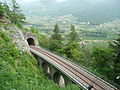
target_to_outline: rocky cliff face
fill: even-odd
[[[0,27],[0,30],[7,32],[13,39],[13,41],[16,46],[16,47],[25,52],[26,51],[27,52],[31,52],[29,50],[29,46],[26,40],[25,39],[23,34],[22,31],[15,26],[7,26],[7,28]]]
[[[16,46],[16,47],[25,52],[25,51],[30,52],[29,50],[29,46],[27,41],[28,39],[32,39],[35,46],[39,46],[39,41],[38,43],[37,36],[36,35],[29,32],[26,32],[21,30],[17,27],[16,26],[11,24],[11,22],[7,17],[7,15],[2,15],[4,16],[0,17],[0,30],[4,31],[10,35],[13,39],[13,41]]]
[[[10,35],[13,39],[13,41],[17,48],[22,49],[20,50],[25,51],[29,52],[29,46],[26,40],[25,39],[23,34],[22,31],[15,26],[13,25],[11,25],[11,21],[9,19],[8,20],[6,16],[4,16],[0,18],[0,24],[1,22],[0,29],[0,30],[4,31]]]

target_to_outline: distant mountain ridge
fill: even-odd
[[[23,7],[23,11],[28,15],[29,15],[33,16],[31,15],[46,16],[60,16],[70,14],[72,14],[77,17],[79,21],[89,21],[93,24],[98,24],[103,23],[114,20],[115,19],[116,19],[120,18],[120,0],[68,0],[65,2],[61,2],[59,3],[54,0],[40,0],[35,2],[30,3],[26,3],[26,4],[21,7]]]

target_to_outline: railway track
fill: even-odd
[[[77,80],[81,82],[84,86],[89,87],[90,85],[94,87],[90,90],[116,90],[118,89],[113,86],[109,84],[103,80],[102,80],[99,78],[93,75],[92,75],[84,70],[81,69],[75,66],[71,63],[66,61],[67,60],[61,60],[63,59],[56,56],[54,55],[56,54],[53,54],[45,50],[34,46],[30,46],[30,48],[46,56],[56,62],[63,67],[69,71],[73,74],[76,79],[77,77]]]

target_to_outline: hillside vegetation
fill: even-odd
[[[16,25],[17,27],[22,28],[22,24],[24,24],[24,19],[25,19],[24,15],[20,12],[20,8],[18,4],[17,4],[15,0],[13,0],[13,9],[12,11],[6,3],[4,3],[0,2],[0,24],[1,30],[3,27],[6,31],[0,31],[0,90],[75,90],[73,89],[77,90],[81,89],[78,86],[74,85],[69,86],[65,88],[59,88],[59,86],[52,81],[47,78],[44,74],[42,69],[38,67],[37,61],[32,55],[22,51],[17,48],[16,47],[14,43],[13,45],[13,41],[11,37],[7,34],[8,27],[12,26],[12,27]],[[19,14],[18,12],[19,10]],[[9,20],[9,24],[8,22]],[[10,32],[12,32],[11,30]]]
[[[12,40],[5,32],[1,31],[0,32],[0,90],[79,90],[79,88],[77,86],[73,85],[63,89],[60,89],[57,85],[53,83],[53,81],[48,80],[43,73],[42,69],[37,67],[37,61],[34,57],[29,54],[25,52],[23,52],[16,48],[14,44],[13,45]]]
[[[90,71],[108,82],[109,82],[113,85],[120,87],[120,86],[116,85],[115,83],[119,84],[120,83],[120,79],[118,78],[120,74],[120,68],[119,70],[120,65],[119,60],[120,62],[120,50],[119,52],[120,46],[120,38],[117,39],[113,41],[105,42],[104,43],[99,41],[98,42],[100,43],[96,44],[94,41],[92,44],[85,44],[84,42],[78,43],[78,33],[77,33],[74,25],[71,25],[70,32],[68,36],[65,38],[68,38],[68,43],[64,42],[64,38],[62,38],[63,34],[64,33],[60,33],[60,30],[58,25],[56,24],[54,27],[53,33],[49,38],[44,35],[41,35],[39,31],[40,30],[34,27],[31,27],[31,29],[25,29],[28,31],[37,34],[40,45],[41,46],[63,57],[76,63],[84,68],[89,70]]]
[[[111,84],[115,86],[115,83],[120,84],[120,54],[120,39],[119,28],[114,29],[117,34],[115,34],[111,32],[108,34],[108,30],[105,29],[105,32],[96,32],[97,30],[91,31],[90,32],[82,30],[79,33],[76,29],[75,26],[71,24],[71,26],[69,31],[65,36],[65,33],[61,33],[61,31],[58,24],[56,23],[54,27],[53,32],[52,31],[48,38],[46,35],[41,34],[40,30],[35,27],[31,27],[30,29],[23,27],[25,17],[21,12],[19,5],[16,2],[16,0],[12,0],[12,9],[5,3],[0,3],[0,27],[5,28],[7,31],[7,25],[16,25],[19,29],[31,32],[37,35],[39,43],[41,46],[68,59],[78,64],[88,70],[92,71],[92,73],[97,74],[97,76],[109,81],[110,80]],[[25,52],[23,52],[16,48],[14,44],[12,43],[12,39],[5,33],[7,32],[0,31],[0,83],[0,89],[5,90],[11,90],[9,89],[16,90],[58,90],[71,90],[76,89],[74,90],[79,90],[79,89],[76,85],[69,86],[65,88],[60,89],[57,85],[53,83],[53,81],[48,80],[44,75],[42,70],[38,68],[37,63],[33,56],[30,55]],[[84,40],[97,40],[97,45],[96,42],[91,42],[87,44],[85,43],[90,41],[82,42],[82,38],[88,38]],[[104,39],[105,43],[99,41]],[[6,22],[6,20],[8,20],[11,22]],[[110,41],[110,40],[114,39],[114,41]],[[105,41],[109,39],[109,42]],[[101,31],[101,29],[99,29],[99,31]],[[81,36],[78,35],[80,34]]]

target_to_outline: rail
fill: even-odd
[[[31,49],[35,50],[40,53],[48,57],[53,60],[66,69],[71,72],[75,79],[76,79],[77,77],[78,81],[82,81],[82,84],[85,84],[83,85],[87,87],[92,84],[93,85],[93,89],[91,90],[117,90],[117,88],[108,83],[96,76],[90,72],[76,65],[69,61],[64,60],[64,58],[62,58],[59,56],[52,53],[41,48],[38,48],[34,46],[30,46]]]

